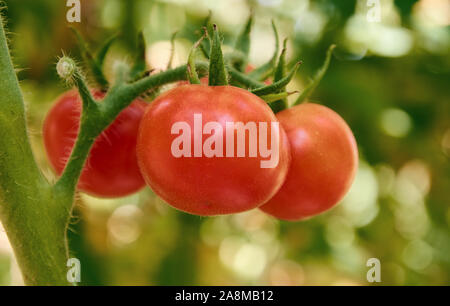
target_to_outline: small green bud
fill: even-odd
[[[73,77],[76,70],[76,64],[74,60],[66,56],[63,56],[58,62],[56,68],[58,74],[62,79],[67,80],[71,79]]]

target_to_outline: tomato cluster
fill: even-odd
[[[350,129],[340,116],[325,106],[307,103],[285,110],[275,115],[264,101],[246,90],[232,86],[180,85],[159,96],[149,106],[141,100],[136,100],[120,114],[113,124],[96,139],[79,182],[79,189],[99,197],[120,197],[136,192],[146,183],[162,198],[175,208],[190,213],[203,216],[237,213],[259,207],[263,211],[277,218],[285,220],[299,220],[322,213],[337,204],[347,192],[354,178],[358,162],[357,145]],[[78,132],[82,104],[77,93],[70,91],[62,96],[48,114],[44,126],[44,141],[50,161],[57,173],[61,174],[73,148]],[[261,166],[269,157],[263,154],[264,145],[276,155],[276,162],[270,167]],[[245,133],[229,129],[229,122],[239,123]],[[94,90],[94,97],[101,99],[105,94],[101,92]],[[262,126],[279,127],[263,132]],[[257,134],[251,134],[252,127],[256,128]]]

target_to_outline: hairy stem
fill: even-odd
[[[0,97],[0,217],[22,272],[25,283],[31,285],[61,285],[68,284],[66,277],[67,248],[65,237],[67,214],[58,207],[58,200],[52,192],[51,187],[38,168],[30,146],[25,117],[25,109],[22,95],[9,53],[2,21],[0,15],[0,70],[2,74],[0,81],[0,89],[2,93]]]

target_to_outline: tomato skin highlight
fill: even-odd
[[[116,119],[95,141],[85,165],[77,189],[94,196],[104,198],[112,198],[125,196],[135,193],[145,186],[144,182],[137,163],[136,148],[137,137],[140,121],[148,104],[141,100],[137,99],[128,107],[122,111]],[[61,175],[73,149],[79,130],[79,123],[81,115],[82,103],[77,91],[71,90],[60,96],[47,115],[44,123],[43,130],[44,143],[49,161],[57,174]],[[94,98],[100,99],[106,95],[100,91],[93,91]]]
[[[343,119],[336,113],[327,107],[317,104],[305,103],[283,111],[277,114],[278,118],[288,137],[291,147],[291,162],[290,169],[285,182],[277,194],[266,204],[261,206],[261,210],[279,219],[290,221],[297,221],[320,214],[333,207],[345,196],[352,184],[358,168],[358,151],[356,142],[351,130]]]
[[[171,135],[171,128],[175,122],[186,122],[194,130],[194,114],[202,114],[203,125],[208,122],[219,122],[223,128],[227,122],[268,122],[278,122],[275,116],[263,100],[247,91],[236,87],[226,86],[183,85],[175,88],[157,98],[147,110],[141,123],[138,141],[138,158],[144,178],[153,190],[157,194],[172,206],[182,211],[201,216],[209,216],[236,213],[255,208],[266,202],[278,191],[285,179],[290,162],[289,145],[284,131],[280,127],[279,164],[274,168],[262,169],[260,163],[262,159],[258,153],[258,157],[236,157],[232,158],[222,157],[174,157],[171,151],[171,145],[177,135]],[[224,143],[224,152],[226,146],[225,135],[223,135]],[[246,140],[247,152],[249,139],[247,135]],[[202,145],[207,137],[203,136]],[[193,132],[190,139],[194,139]]]

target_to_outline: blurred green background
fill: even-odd
[[[301,90],[323,61],[326,50],[332,42],[338,45],[328,73],[310,100],[331,107],[344,117],[353,130],[359,145],[361,160],[359,172],[351,191],[338,207],[316,218],[296,223],[280,222],[256,210],[232,216],[201,218],[176,211],[159,199],[147,188],[137,195],[117,200],[101,200],[80,193],[69,235],[73,255],[82,261],[82,285],[368,285],[366,261],[377,257],[381,262],[381,285],[450,285],[450,2],[446,0],[380,0],[381,22],[368,22],[369,7],[367,1],[347,0],[220,0],[82,0],[82,23],[73,25],[82,32],[94,49],[114,33],[122,33],[109,55],[106,74],[116,59],[131,60],[138,30],[143,29],[147,45],[147,62],[150,68],[165,69],[171,52],[170,37],[177,30],[175,64],[183,63],[209,10],[224,34],[225,44],[232,45],[252,9],[256,16],[255,26],[252,32],[251,63],[260,65],[269,59],[275,47],[270,23],[273,18],[279,27],[281,38],[289,37],[288,52],[291,63],[301,59],[304,63],[290,89]],[[44,116],[56,97],[67,89],[55,74],[55,63],[62,52],[81,60],[76,40],[67,26],[65,1],[43,0],[9,0],[3,13],[7,18],[12,51],[26,99],[33,144],[38,159],[50,180],[55,178],[46,159],[40,132]],[[22,281],[4,231],[0,229],[0,285],[20,285]]]

